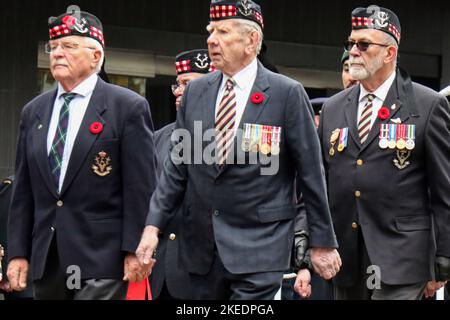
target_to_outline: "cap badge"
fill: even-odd
[[[247,0],[241,0],[237,6],[239,11],[242,15],[247,16],[251,15],[252,11],[251,8],[251,4],[247,2],[249,1]]]
[[[376,23],[378,27],[382,28],[386,28],[388,26],[388,22],[389,16],[386,12],[380,11],[378,11],[375,19],[375,23]]]
[[[195,59],[195,63],[194,61],[195,66],[199,68],[200,69],[205,69],[209,66],[208,62],[208,58],[207,54],[200,54],[200,53],[193,59]]]

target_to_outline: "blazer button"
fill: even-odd
[[[352,228],[355,229],[359,228],[358,227],[358,224],[355,222],[352,223]]]
[[[58,200],[56,204],[57,204],[58,207],[62,207],[64,203],[63,202],[62,200]]]
[[[55,228],[53,226],[50,228],[53,233],[55,230]]]
[[[360,166],[362,166],[364,164],[363,160],[359,159],[357,161],[357,165]]]
[[[217,216],[216,217],[220,215],[218,214],[220,214],[218,210],[215,210],[213,214],[215,215],[213,216]]]
[[[169,235],[169,239],[172,241],[176,240],[176,235],[173,233]]]
[[[361,192],[359,191],[355,191],[355,195],[357,198],[361,197]]]

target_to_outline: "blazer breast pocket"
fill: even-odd
[[[257,214],[260,222],[265,223],[273,222],[292,219],[296,216],[297,212],[291,203],[286,205],[283,205],[276,207],[265,208],[263,207],[258,208]]]
[[[421,231],[430,230],[431,228],[431,217],[427,215],[411,215],[413,216],[408,216],[396,217],[395,220],[397,230],[406,232],[411,231]]]

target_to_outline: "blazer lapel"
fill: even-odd
[[[107,108],[105,104],[105,83],[99,78],[96,86],[94,90],[82,122],[77,135],[69,161],[68,167],[60,194],[63,195],[70,185],[82,165],[85,161],[88,154],[99,135],[90,133],[90,125],[95,122],[101,122],[104,126],[108,125],[101,116],[102,114]]]
[[[361,144],[357,128],[357,114],[359,99],[360,90],[359,86],[355,86],[348,94],[347,101],[346,105],[344,107],[344,111],[345,117],[349,131],[350,136],[354,141],[358,148],[361,148]]]
[[[52,114],[54,102],[56,98],[57,91],[56,89],[46,95],[45,99],[42,103],[42,105],[38,107],[35,113],[39,120],[36,128],[30,128],[34,131],[32,136],[34,152],[38,166],[45,184],[51,194],[56,198],[58,197],[57,192],[57,188],[53,179],[48,158],[47,145],[47,139],[51,116]]]
[[[270,87],[267,77],[267,73],[262,65],[258,60],[258,69],[254,84],[250,92],[250,94],[240,122],[237,128],[243,131],[244,123],[256,123],[270,98],[270,95],[266,92]],[[252,103],[251,98],[254,93],[262,93],[264,97],[263,102],[259,104]],[[218,175],[221,175],[229,166],[228,164],[224,164],[224,165],[220,167]],[[236,134],[231,148],[235,148],[237,140],[237,134]]]

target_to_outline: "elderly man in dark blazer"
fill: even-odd
[[[308,97],[300,84],[286,77],[273,73],[262,66],[256,58],[262,42],[263,17],[259,6],[251,1],[234,1],[213,1],[211,5],[208,43],[209,53],[214,66],[219,70],[189,83],[183,96],[182,105],[178,113],[175,131],[180,137],[181,143],[175,145],[165,165],[158,187],[151,201],[147,224],[137,254],[141,261],[151,267],[155,261],[151,256],[157,245],[159,232],[164,231],[173,215],[173,210],[184,199],[186,209],[182,214],[183,230],[180,245],[181,259],[191,276],[194,299],[272,299],[281,286],[283,271],[288,270],[294,235],[294,219],[297,214],[294,204],[294,180],[297,172],[299,188],[304,197],[310,225],[311,261],[322,276],[331,278],[339,271],[340,261],[327,202],[324,177],[319,142]]]
[[[189,276],[185,268],[179,262],[179,232],[182,232],[182,214],[183,206],[177,208],[173,219],[167,226],[163,235],[160,239],[158,251],[155,257],[157,261],[151,275],[151,287],[153,299],[161,299],[165,300],[176,299],[187,299],[191,297]],[[197,49],[179,53],[175,59],[175,66],[177,74],[177,84],[172,86],[172,91],[176,99],[175,109],[178,111],[181,105],[181,101],[185,88],[189,82],[199,78],[210,72],[215,70],[212,66],[207,49]],[[157,154],[157,171],[159,176],[163,170],[165,161],[169,154],[172,133],[175,127],[175,122],[167,125],[155,132],[155,147]]]
[[[139,263],[135,254],[148,210],[150,197],[156,184],[155,161],[151,116],[148,104],[145,99],[129,90],[105,83],[98,77],[104,54],[104,40],[101,22],[93,15],[72,6],[63,14],[49,19],[50,41],[45,48],[50,55],[51,72],[58,83],[58,88],[40,95],[25,106],[22,112],[17,152],[15,180],[8,229],[8,278],[14,290],[24,290],[30,264],[35,298],[41,299],[125,299],[128,281],[140,281],[148,275]]]
[[[426,288],[427,292],[438,289],[448,277],[450,254],[450,155],[450,110],[447,100],[436,92],[411,81],[408,75],[397,67],[398,48],[401,37],[400,19],[391,10],[374,6],[358,8],[352,12],[352,31],[345,46],[349,52],[350,75],[361,83],[335,95],[324,104],[319,130],[327,175],[330,207],[343,262],[342,270],[334,280],[336,299],[419,299]]]

